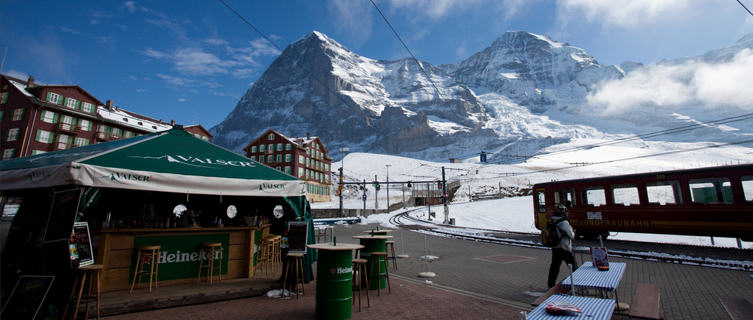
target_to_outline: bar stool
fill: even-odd
[[[385,242],[386,246],[386,249],[389,253],[389,257],[388,255],[387,260],[392,260],[395,270],[398,270],[397,266],[395,250],[395,241],[390,240]]]
[[[137,247],[137,264],[135,270],[131,288],[130,290],[131,294],[137,282],[137,275],[138,277],[138,283],[137,290],[140,286],[141,280],[143,273],[149,273],[149,292],[152,292],[152,282],[154,279],[154,287],[158,289],[158,272],[159,268],[158,259],[161,246],[157,245],[150,246],[143,246]],[[150,264],[150,269],[146,270],[143,270],[145,264]]]
[[[85,319],[88,319],[90,294],[92,290],[92,282],[96,280],[96,305],[97,319],[100,319],[100,308],[101,286],[101,271],[103,268],[103,264],[93,264],[91,265],[83,266],[78,268],[79,273],[75,282],[72,288],[70,296],[63,313],[62,319],[65,319],[72,299],[73,299],[76,287],[80,287],[79,288],[73,315],[73,319],[76,319],[78,312],[83,291],[87,281],[87,276],[89,279],[89,285],[86,296]]]
[[[361,312],[361,289],[363,280],[365,279],[366,288],[367,306],[370,307],[368,275],[366,268],[367,260],[365,259],[353,259],[353,266],[354,274],[353,272],[354,279],[353,283],[354,283],[353,291],[358,290],[358,311]],[[355,304],[355,300],[353,298],[352,302],[353,306]]]
[[[388,291],[391,295],[391,288],[390,284],[388,267],[387,262],[387,256],[386,252],[372,252],[371,254],[372,258],[369,273],[371,275],[376,275],[377,281],[377,286],[378,296],[380,295],[381,281],[382,277],[386,278],[388,289]],[[384,264],[385,268],[385,272],[383,275],[380,270],[382,262]],[[374,268],[375,264],[377,267],[376,273],[374,273]]]
[[[218,271],[218,278],[221,282],[222,266],[222,243],[218,242],[210,242],[206,243],[203,243],[200,249],[200,253],[199,258],[200,262],[198,276],[198,281],[201,282],[202,273],[202,269],[207,269],[207,279],[211,285],[212,283],[215,269],[219,270]],[[215,267],[215,257],[216,253],[219,253],[219,262]]]
[[[277,235],[271,235],[265,237],[260,240],[261,254],[259,267],[264,267],[266,276],[269,274],[270,267],[274,273],[277,266],[282,266],[280,243],[281,245],[281,236]]]
[[[300,286],[301,288],[300,295],[304,295],[304,289],[303,266],[303,259],[304,253],[288,253],[286,256],[288,261],[284,272],[282,289],[281,298],[284,294],[285,290],[287,281],[287,277],[289,272],[291,263],[295,263],[295,269],[296,277],[295,282],[296,299],[298,299],[299,291],[298,285],[300,279]]]

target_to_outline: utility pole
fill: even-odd
[[[374,180],[375,181],[374,186],[375,184],[375,213],[377,209],[378,211],[378,188],[377,190],[376,186],[378,183],[378,179],[376,174]]]
[[[389,167],[392,165],[388,164],[386,165],[385,165],[387,169],[386,184],[387,205],[387,213],[389,213],[390,207],[389,188]]]
[[[339,202],[339,216],[341,217],[345,216],[343,214],[343,194],[342,196],[343,190],[343,169],[342,164],[339,170],[339,182],[340,182],[338,186]]]
[[[362,197],[363,201],[363,215],[366,216],[366,202],[367,198],[366,191],[366,181],[364,178],[363,183],[363,193]]]
[[[405,184],[403,183],[401,184],[402,194],[402,206],[404,210],[406,208],[405,199]]]
[[[431,216],[431,189],[431,183],[427,183],[427,195],[426,200],[427,198],[428,216],[428,220],[431,221],[432,221]]]
[[[447,200],[446,182],[445,175],[445,168],[443,165],[442,170],[442,187],[441,185],[442,198],[444,209],[444,219],[443,223],[445,224],[449,224],[449,210]]]

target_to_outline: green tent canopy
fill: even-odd
[[[306,191],[304,182],[294,177],[197,138],[182,130],[173,129],[152,134],[22,158],[0,161],[0,190],[12,190],[70,185],[180,193],[235,196],[291,197],[303,197]]]

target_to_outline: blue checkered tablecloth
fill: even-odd
[[[609,299],[605,299],[557,294],[551,296],[543,302],[526,316],[526,320],[551,319],[557,320],[588,319],[594,320],[603,319],[611,319],[616,301]],[[575,316],[559,315],[551,315],[546,312],[547,303],[556,301],[561,301],[568,302],[578,307],[583,312]]]
[[[598,271],[596,267],[592,266],[592,262],[584,262],[582,266],[577,269],[571,276],[562,281],[562,285],[569,287],[572,282],[571,277],[574,279],[576,288],[578,287],[595,288],[610,291],[614,291],[619,284],[624,273],[626,265],[625,263],[615,262],[609,262],[609,271]]]

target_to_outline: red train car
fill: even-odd
[[[729,237],[740,238],[745,241],[753,241],[753,164],[725,166],[602,177],[534,184],[533,191],[535,226],[542,231],[553,214],[556,203],[562,203],[569,207],[569,220],[579,237],[594,238],[600,235],[607,236],[609,231]]]

